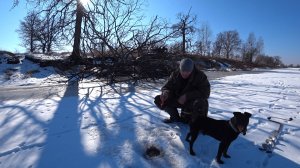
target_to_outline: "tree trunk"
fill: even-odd
[[[182,53],[185,54],[186,42],[185,38],[185,34],[183,34],[182,47]]]
[[[251,63],[252,63],[253,59],[253,55],[255,55],[251,53],[250,55],[249,53],[249,58],[248,62]]]
[[[50,41],[47,45],[47,53],[50,53],[51,51],[51,47],[52,45]]]
[[[30,52],[34,52],[34,44],[32,35],[31,33],[30,42]]]
[[[42,44],[42,53],[45,54],[46,50],[46,44]]]
[[[185,29],[186,31],[186,27],[185,23],[183,23],[182,34],[182,39],[183,37],[182,42],[182,53],[185,54],[186,44],[186,33]]]
[[[81,31],[81,27],[83,14],[83,10],[84,8],[81,3],[80,0],[77,0],[76,20],[75,25],[74,41],[72,54],[71,55],[71,59],[75,64],[79,63],[81,58],[80,53],[80,45]]]

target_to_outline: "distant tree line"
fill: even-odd
[[[287,65],[287,67],[296,68],[300,68],[300,64],[294,65],[295,64],[291,64]]]
[[[208,24],[196,25],[197,17],[191,13],[191,9],[186,13],[179,13],[177,16],[177,23],[171,24],[156,16],[146,24],[141,13],[143,5],[142,1],[138,0],[90,0],[89,4],[83,5],[80,0],[52,0],[50,1],[42,0],[33,1],[25,0],[33,5],[34,10],[28,12],[27,16],[21,22],[18,31],[22,40],[22,44],[29,52],[49,52],[71,43],[73,50],[70,58],[76,63],[79,63],[82,59],[88,55],[98,56],[109,55],[115,57],[124,62],[130,60],[129,58],[142,56],[146,53],[158,48],[166,48],[170,54],[195,54],[200,56],[217,57],[239,60],[248,63],[254,63],[264,65],[281,66],[282,62],[280,56],[268,56],[263,53],[264,41],[262,37],[256,38],[255,34],[251,32],[246,40],[241,40],[238,30],[230,30],[217,33],[215,40],[212,39],[212,32]],[[14,5],[18,4],[19,0],[14,0]]]

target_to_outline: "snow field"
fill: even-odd
[[[227,120],[231,118],[234,111],[248,112],[252,113],[246,136],[241,135],[230,145],[229,152],[231,159],[224,159],[225,165],[218,165],[214,160],[218,147],[219,142],[208,136],[199,135],[194,147],[197,156],[189,156],[189,144],[184,140],[189,128],[184,124],[164,124],[161,120],[169,116],[166,113],[156,108],[153,102],[154,96],[160,93],[159,89],[163,83],[145,83],[133,88],[130,84],[118,84],[111,86],[101,87],[101,83],[95,83],[91,84],[85,83],[73,86],[59,87],[62,92],[58,94],[52,94],[46,97],[22,96],[17,99],[4,99],[0,101],[0,168],[29,168],[40,167],[44,168],[87,167],[172,167],[177,168],[194,167],[251,168],[256,167],[277,168],[284,167],[295,168],[300,166],[300,87],[300,71],[296,69],[282,69],[258,74],[246,74],[222,78],[210,81],[212,86],[209,112],[209,117]],[[269,121],[266,117],[271,117],[275,120],[284,124],[283,130],[280,134],[279,139],[272,154],[268,154],[257,149],[272,132],[278,128],[278,124]],[[155,146],[161,150],[161,156],[150,158],[144,155],[148,146]],[[289,117],[294,119],[291,121],[286,121]],[[32,82],[36,79],[32,77]]]

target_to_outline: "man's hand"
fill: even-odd
[[[169,95],[169,91],[168,90],[165,90],[161,93],[160,98],[162,103],[164,103],[167,99]]]
[[[186,102],[186,95],[185,94],[181,96],[180,96],[178,100],[178,103],[182,105]]]

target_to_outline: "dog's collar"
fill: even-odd
[[[237,128],[233,125],[231,121],[229,119],[229,124],[233,130],[237,133],[240,133]]]

